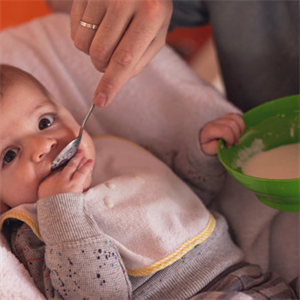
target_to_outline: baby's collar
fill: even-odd
[[[37,204],[35,203],[26,203],[28,204],[23,204],[9,210],[0,215],[0,230],[2,230],[4,222],[9,220],[10,219],[16,219],[26,223],[32,230],[37,237],[41,240],[42,240],[39,230],[37,219]]]

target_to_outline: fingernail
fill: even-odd
[[[102,107],[106,106],[107,99],[106,95],[100,92],[101,93],[98,93],[95,97],[94,101],[96,105]]]

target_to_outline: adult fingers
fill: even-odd
[[[73,2],[70,14],[71,35],[71,37],[74,42],[76,32],[83,14],[86,6],[87,4],[87,0],[73,0]]]
[[[162,48],[165,44],[166,40],[166,33],[161,33],[158,37],[154,39],[148,48],[137,63],[133,70],[132,75],[133,77],[138,75],[149,63]]]
[[[104,106],[110,103],[114,97],[121,89],[126,82],[131,78],[137,75],[145,65],[147,65],[153,57],[161,47],[155,49],[153,46],[152,50],[144,58],[143,55],[148,47],[148,41],[144,45],[136,43],[128,43],[128,46],[122,46],[126,43],[122,41],[114,53],[110,60],[109,64],[96,89],[94,97],[94,101],[96,105],[100,106]],[[137,62],[139,62],[139,64],[136,69]]]
[[[132,16],[132,12],[128,9],[132,8],[130,6],[126,11],[126,6],[123,8],[126,2],[120,4],[115,6],[113,9],[109,7],[98,29],[90,46],[89,54],[94,65],[97,70],[104,72],[108,65],[110,59],[113,53],[123,36],[131,20]]]
[[[89,24],[95,25],[100,27],[100,25],[105,14],[106,10],[104,5],[102,5],[102,2],[93,0],[88,1],[82,0],[76,0],[72,6],[71,17],[71,35],[75,46],[80,50],[89,55],[91,43],[94,39],[99,28],[97,29],[93,29],[80,25],[80,22],[83,21]]]
[[[149,36],[148,41],[146,39],[144,42],[145,47],[147,47],[145,51],[137,62],[133,69],[131,73],[131,77],[138,75],[141,71],[153,58],[161,48],[165,45],[170,21],[170,16],[159,22],[154,22],[157,26],[152,28],[152,30],[149,30]],[[100,54],[105,54],[112,53],[113,49],[115,49],[118,43],[114,43],[115,38],[111,38],[118,35],[108,34],[107,38],[106,36],[101,37],[100,34],[109,32],[107,30],[103,30],[99,29],[93,41],[91,53],[91,57],[100,57],[102,56],[97,54],[97,50],[101,49],[101,43],[104,39],[106,42],[102,44],[102,48],[105,47],[106,51],[100,51]],[[125,21],[121,19],[119,15],[118,16],[114,10],[113,11],[116,15],[114,24],[129,24],[130,20],[129,18]],[[108,12],[103,21],[103,27],[106,29],[114,29],[109,27],[110,21],[112,18],[108,17]],[[102,65],[104,71],[109,59],[109,55],[106,55],[107,58]],[[101,66],[98,58],[98,64],[97,69],[100,70]],[[119,32],[125,31],[126,28],[123,26]],[[96,52],[96,56],[92,54],[94,48]],[[150,25],[145,22],[144,25],[152,26]],[[121,34],[119,34],[119,40],[121,40]],[[135,24],[130,24],[133,26],[138,26]],[[118,27],[118,25],[114,25],[114,27]],[[112,45],[109,50],[110,43]],[[128,37],[129,41],[132,38]],[[108,26],[104,25],[106,22]],[[99,45],[93,45],[97,43]],[[147,46],[148,42],[149,43],[148,48]],[[96,62],[93,63],[96,65]],[[122,16],[122,9],[121,14]],[[105,21],[108,20],[108,22]]]
[[[166,10],[156,11],[150,8],[149,10],[144,10],[144,14],[136,14],[113,54],[110,60],[107,68],[95,92],[94,102],[99,106],[103,106],[109,103],[121,88],[134,74],[136,65],[146,51],[159,33],[164,23]],[[140,3],[147,3],[148,7],[153,3],[162,2],[165,1],[143,1]],[[145,61],[142,65],[146,64],[150,61]],[[153,57],[152,54],[149,59]]]

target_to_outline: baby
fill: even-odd
[[[84,131],[79,151],[64,168],[51,173],[51,163],[57,155],[78,133],[80,127],[68,110],[56,102],[48,91],[31,75],[12,66],[1,65],[0,130],[1,166],[0,198],[1,202],[1,227],[10,240],[13,252],[26,267],[46,299],[196,299],[224,299],[225,295],[239,299],[290,299],[294,297],[293,291],[279,278],[273,274],[262,275],[258,267],[242,262],[242,253],[231,241],[224,218],[216,213],[210,212],[192,190],[166,165],[140,146],[114,136],[100,136],[93,139]],[[217,192],[222,182],[222,169],[216,158],[218,138],[223,138],[229,146],[237,143],[244,128],[243,118],[236,114],[229,114],[209,123],[200,130],[197,158],[201,163],[201,170],[195,171],[207,189]],[[193,168],[187,155],[175,169],[181,175]]]

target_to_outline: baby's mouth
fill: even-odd
[[[51,170],[54,171],[64,166],[74,157],[78,150],[78,143],[80,143],[80,138],[78,142],[77,142],[76,138],[75,140],[73,140],[62,149],[57,155],[52,162],[51,166]]]

